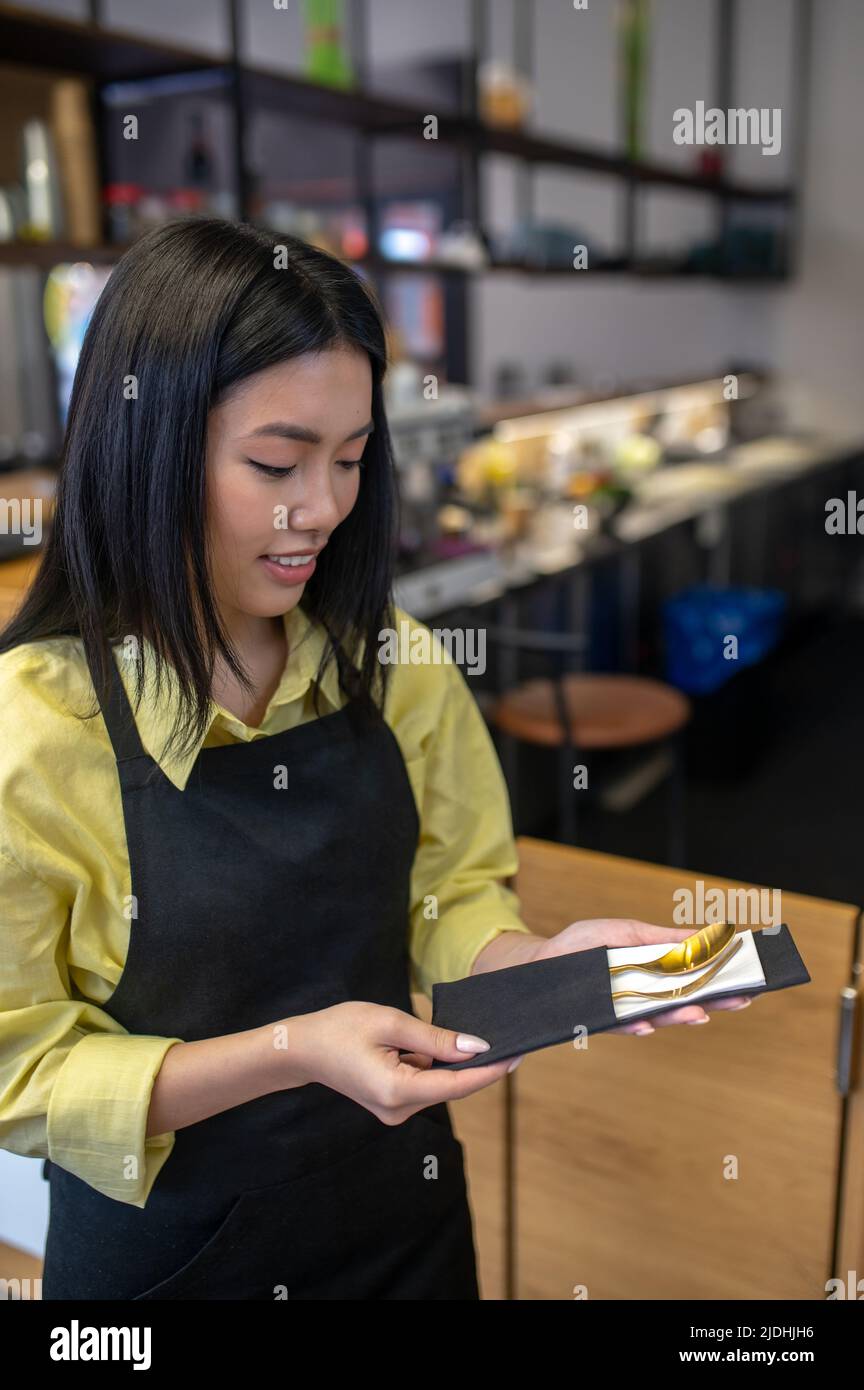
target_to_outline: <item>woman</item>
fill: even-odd
[[[147,235],[119,261],[91,317],[72,393],[54,525],[35,584],[0,642],[0,891],[4,969],[0,981],[0,1140],[16,1153],[46,1156],[52,1201],[43,1282],[45,1299],[478,1298],[474,1249],[462,1157],[446,1105],[499,1080],[511,1062],[456,1072],[430,1066],[489,1044],[428,1026],[412,1013],[410,988],[595,945],[677,939],[686,934],[638,923],[574,923],[548,942],[529,933],[503,880],[517,868],[503,779],[475,702],[454,663],[387,667],[376,659],[378,635],[408,616],[390,604],[395,482],[381,392],[387,354],[379,309],[360,279],[340,262],[301,242],[210,219],[172,223]],[[707,1018],[695,1005],[658,1017],[659,1024]]]

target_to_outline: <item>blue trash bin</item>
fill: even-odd
[[[663,617],[667,681],[689,694],[707,694],[717,689],[731,679],[739,669],[759,663],[776,645],[782,634],[787,607],[786,595],[782,591],[751,588],[728,588],[700,584],[663,602]],[[732,655],[734,648],[729,638],[737,640],[737,655]]]

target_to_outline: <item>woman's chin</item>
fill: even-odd
[[[263,592],[260,585],[252,587],[246,593],[238,606],[247,617],[264,619],[281,617],[296,608],[302,600],[305,584],[279,589],[269,584]]]

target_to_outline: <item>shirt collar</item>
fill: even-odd
[[[259,728],[247,725],[234,714],[211,700],[207,729],[195,746],[184,757],[173,754],[163,757],[162,750],[179,708],[177,677],[173,667],[167,665],[158,697],[155,688],[155,653],[145,638],[145,683],[140,707],[135,708],[135,673],[133,663],[124,660],[121,653],[118,664],[143,746],[177,788],[183,790],[199,753],[214,725],[220,725],[241,741],[247,742],[271,734],[271,715],[277,707],[301,698],[312,685],[326,641],[326,634],[322,626],[312,622],[297,606],[282,617],[290,652],[285,668]],[[335,658],[331,658],[321,684],[322,708],[339,709],[343,702]]]

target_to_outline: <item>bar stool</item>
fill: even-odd
[[[683,731],[693,715],[691,703],[683,693],[658,679],[626,674],[570,672],[565,669],[566,656],[585,651],[586,639],[580,635],[484,624],[487,639],[510,648],[541,653],[551,669],[551,677],[526,680],[493,701],[484,712],[489,722],[509,740],[559,749],[558,830],[563,843],[576,844],[576,793],[571,779],[581,753],[622,749],[664,743],[671,757],[667,780],[667,851],[669,864],[683,866],[685,858]],[[517,789],[516,756],[502,758],[515,815]]]

